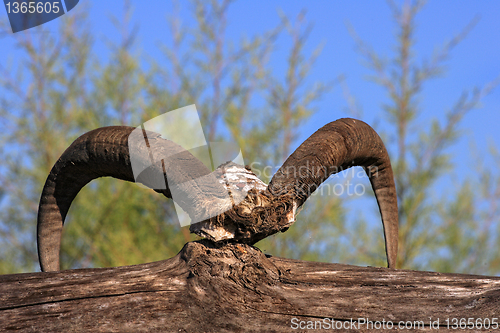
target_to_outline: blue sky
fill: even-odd
[[[365,79],[370,71],[363,66],[361,57],[355,50],[355,44],[346,27],[350,24],[360,37],[371,45],[377,51],[390,57],[395,46],[394,33],[396,27],[392,19],[389,7],[384,1],[237,1],[229,8],[227,40],[237,41],[244,36],[254,36],[270,29],[279,23],[278,10],[293,18],[303,9],[307,11],[306,18],[314,26],[305,53],[310,54],[319,44],[324,43],[323,50],[311,72],[310,83],[320,80],[326,82],[334,80],[338,75],[344,75],[349,89],[363,109],[363,119],[369,123],[375,123],[381,119],[381,104],[388,100],[382,89]],[[500,73],[500,3],[492,1],[441,1],[430,1],[423,9],[417,20],[415,53],[421,58],[430,56],[434,50],[463,29],[475,16],[479,17],[479,22],[464,41],[455,49],[448,63],[447,72],[444,77],[431,81],[425,86],[421,101],[420,126],[428,126],[432,117],[443,119],[445,111],[451,107],[463,90],[481,86],[495,79]],[[145,57],[163,59],[157,44],[171,42],[166,17],[175,13],[171,1],[150,0],[146,1],[130,1],[133,8],[132,24],[138,25],[137,42],[137,51]],[[470,160],[470,143],[472,142],[486,155],[488,143],[500,144],[500,136],[497,131],[500,114],[500,89],[483,99],[483,107],[467,115],[462,124],[467,135],[451,150],[458,160]],[[110,56],[105,40],[120,40],[120,34],[108,17],[113,16],[123,21],[123,6],[117,1],[82,1],[68,15],[90,5],[90,27],[98,38],[95,44],[95,54],[104,59]],[[346,102],[340,86],[335,86],[317,105],[318,111],[301,129],[300,141],[306,138],[325,123],[350,114],[345,113]],[[273,68],[284,71],[289,41],[283,38],[273,59]],[[2,50],[0,60],[4,61],[8,58],[16,58],[17,50],[12,47],[12,38],[7,37],[0,40]],[[181,6],[180,17],[182,23],[188,26],[194,23],[185,6]],[[59,18],[44,25],[45,29],[56,32]],[[35,28],[21,33],[35,33]],[[5,9],[0,9],[0,15],[6,15]]]
[[[355,51],[355,43],[348,31],[347,25],[351,25],[360,37],[380,53],[390,57],[394,52],[396,26],[392,18],[389,7],[385,1],[311,1],[283,0],[269,1],[256,0],[252,1],[237,1],[229,8],[227,40],[237,41],[244,36],[254,36],[275,27],[279,22],[279,10],[294,19],[301,10],[306,9],[306,19],[314,26],[304,53],[309,54],[320,44],[324,44],[323,50],[311,72],[309,84],[318,81],[328,82],[343,74],[350,91],[356,98],[363,111],[362,119],[370,124],[383,123],[382,104],[388,100],[384,91],[373,83],[366,80],[370,72],[362,63],[361,56]],[[418,130],[428,127],[432,118],[444,119],[445,112],[454,104],[464,90],[484,85],[500,76],[500,2],[464,0],[460,1],[441,0],[429,2],[417,17],[416,42],[414,50],[419,59],[429,58],[435,49],[458,33],[476,16],[480,20],[464,41],[455,48],[448,62],[447,71],[443,77],[429,82],[424,88],[420,103],[421,114],[418,118]],[[474,165],[478,156],[492,169],[498,167],[488,155],[488,144],[500,147],[500,86],[483,100],[482,108],[469,113],[460,125],[466,136],[447,151],[452,154],[457,169],[439,184],[443,191],[454,191],[453,178],[474,174]],[[158,47],[158,43],[167,44],[171,42],[167,17],[175,13],[172,1],[160,0],[137,1],[130,1],[133,8],[132,24],[138,26],[136,50],[143,58],[164,59]],[[106,40],[120,40],[120,33],[108,18],[114,15],[119,21],[124,19],[123,7],[119,1],[96,1],[82,0],[68,15],[90,7],[89,17],[90,27],[97,39],[94,46],[94,54],[104,60],[109,59],[111,51],[106,46]],[[346,111],[347,102],[338,84],[316,104],[317,112],[301,128],[297,145],[326,123],[342,117],[351,116]],[[273,68],[284,73],[290,40],[282,38],[272,59]],[[0,61],[16,59],[19,55],[10,36],[4,36],[0,40]],[[193,18],[189,16],[186,6],[182,6],[179,16],[183,24],[189,26],[193,24]],[[56,33],[60,18],[44,25],[44,29]],[[6,19],[5,9],[0,9],[0,19]],[[37,33],[35,28],[21,33]]]

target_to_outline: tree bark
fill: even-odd
[[[474,275],[448,274],[301,261],[267,256],[255,247],[241,244],[216,245],[208,241],[187,243],[178,255],[168,260],[138,265],[112,268],[82,269],[43,273],[31,273],[0,276],[0,331],[41,332],[277,332],[304,331],[313,324],[326,330],[328,325],[343,325],[341,331],[375,331],[378,327],[382,332],[391,322],[395,330],[399,323],[419,325],[422,331],[436,331],[438,318],[440,331],[461,331],[453,328],[454,320],[473,318],[474,325],[465,331],[478,331],[476,318],[485,325],[489,318],[490,331],[494,331],[493,319],[500,317],[500,278]]]

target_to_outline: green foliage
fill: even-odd
[[[147,70],[138,54],[134,28],[129,27],[130,7],[125,3],[126,21],[115,26],[122,32],[122,41],[107,44],[113,56],[106,62],[93,55],[93,39],[85,16],[67,15],[61,19],[60,34],[16,35],[18,46],[26,57],[0,69],[0,157],[0,274],[38,270],[35,229],[39,197],[46,178],[54,162],[76,137],[94,128],[110,125],[137,125],[168,111],[191,104],[197,105],[208,142],[232,140],[241,147],[245,160],[264,181],[269,181],[275,170],[291,152],[301,125],[315,112],[315,102],[335,83],[307,85],[309,73],[322,47],[309,55],[304,52],[310,29],[302,12],[294,19],[283,16],[280,24],[264,34],[235,42],[226,40],[227,16],[230,1],[194,1],[192,5],[196,26],[192,29],[183,27],[176,12],[169,21],[174,44],[162,46],[165,58],[148,62]],[[448,55],[473,27],[475,20],[428,59],[421,60],[413,49],[415,20],[424,2],[417,1],[400,6],[390,2],[397,28],[396,51],[388,60],[375,52],[353,33],[366,64],[373,72],[372,80],[385,89],[388,98],[382,113],[391,132],[381,134],[390,149],[395,173],[400,211],[400,248],[398,268],[497,274],[500,270],[498,231],[500,179],[496,173],[481,167],[480,179],[463,181],[450,196],[436,197],[434,191],[445,174],[455,170],[447,149],[461,137],[459,126],[463,118],[496,86],[494,82],[466,93],[448,110],[444,121],[433,120],[412,135],[419,114],[423,88],[427,81],[443,75]],[[61,255],[63,268],[117,266],[165,259],[177,253],[185,242],[195,239],[185,227],[180,229],[172,203],[154,192],[138,185],[111,179],[97,179],[81,190],[69,212],[63,234]],[[297,216],[297,222],[285,233],[272,236],[256,244],[266,253],[292,258],[385,266],[384,245],[380,226],[373,227],[362,212],[350,221],[348,211],[364,200],[374,201],[373,193],[368,192],[366,197],[326,194],[313,195]],[[279,40],[283,36],[291,39],[285,76],[280,77],[268,63]],[[367,180],[345,173],[328,181],[316,192],[331,191],[333,184],[370,186]],[[357,104],[342,80],[351,111],[357,114]],[[500,163],[499,153],[493,150],[492,154]]]
[[[375,52],[353,32],[359,51],[364,58],[367,66],[374,73],[371,79],[386,90],[388,101],[384,106],[384,114],[395,135],[385,135],[391,140],[386,140],[389,147],[395,147],[395,151],[392,155],[399,205],[400,230],[398,268],[431,269],[444,272],[495,273],[500,272],[500,266],[493,261],[489,264],[480,266],[477,258],[486,258],[486,245],[497,239],[498,233],[492,233],[487,221],[478,217],[483,214],[479,204],[482,195],[473,189],[479,185],[472,186],[469,181],[457,185],[458,191],[450,198],[438,198],[435,194],[438,182],[448,173],[454,169],[450,155],[446,153],[446,149],[455,144],[460,136],[460,123],[465,115],[477,107],[483,97],[492,91],[498,84],[498,79],[470,92],[465,91],[446,114],[444,123],[434,118],[429,125],[424,127],[419,126],[418,135],[409,135],[416,127],[417,118],[421,112],[419,102],[422,98],[422,89],[427,82],[444,74],[446,61],[454,47],[463,40],[476,23],[474,20],[436,52],[430,60],[418,58],[413,48],[414,40],[415,18],[424,5],[424,1],[406,2],[401,6],[390,2],[394,18],[398,25],[396,54],[388,60]],[[373,256],[383,251],[383,244],[379,243]],[[497,195],[491,200],[499,200]],[[483,184],[492,182],[486,179]]]
[[[2,152],[2,188],[9,189],[0,214],[1,273],[37,270],[35,229],[39,195],[51,167],[66,147],[78,136],[97,127],[119,124],[135,126],[169,110],[196,103],[208,141],[233,140],[241,145],[246,161],[261,161],[256,170],[286,156],[298,123],[312,112],[310,105],[325,90],[320,84],[310,89],[301,86],[315,57],[304,59],[303,46],[307,38],[300,25],[305,20],[301,14],[296,27],[286,16],[279,26],[265,34],[232,46],[225,41],[226,18],[229,1],[193,1],[193,7],[197,25],[195,29],[185,29],[175,18],[170,21],[175,45],[164,47],[166,59],[161,60],[162,65],[152,59],[146,71],[135,53],[134,29],[129,28],[130,7],[125,3],[126,19],[122,26],[115,24],[122,33],[122,41],[108,44],[112,55],[107,63],[92,55],[92,41],[86,17],[73,15],[63,18],[59,36],[40,34],[43,38],[16,36],[19,48],[25,52],[26,66],[20,62],[17,78],[10,68],[2,68],[0,83],[4,96],[0,115],[3,120],[1,138],[3,146],[11,148]],[[115,266],[159,260],[175,255],[184,243],[195,238],[186,228],[180,228],[171,202],[149,190],[113,179],[97,179],[82,189],[69,210],[62,238],[61,268]],[[290,67],[283,85],[266,63],[271,54],[278,35],[288,31],[294,39],[289,61]],[[267,96],[260,107],[249,102],[259,96]],[[286,147],[275,147],[276,143],[286,137]],[[287,100],[280,100],[282,92]],[[280,126],[286,118],[286,127]]]
[[[139,67],[139,60],[133,54],[133,37],[127,32],[118,46],[111,44],[114,56],[107,65],[92,56],[92,38],[86,28],[86,17],[74,15],[64,19],[58,38],[51,34],[41,34],[39,39],[16,34],[18,47],[25,51],[27,66],[20,68],[18,78],[13,77],[11,69],[1,68],[3,75],[0,81],[6,97],[1,109],[2,127],[2,145],[8,148],[2,152],[2,187],[12,189],[4,201],[0,219],[2,223],[0,268],[3,273],[38,269],[35,234],[39,197],[49,171],[59,156],[77,136],[98,127],[116,124],[138,125],[142,121],[158,115],[153,112],[163,101],[157,98],[146,104],[143,98],[148,96],[154,88],[144,83],[151,75]],[[185,230],[180,230],[172,204],[152,191],[111,179],[98,179],[85,187],[77,197],[68,214],[62,242],[61,256],[63,268],[126,265],[162,259],[176,254],[185,242],[195,238]],[[145,113],[139,113],[144,105]]]

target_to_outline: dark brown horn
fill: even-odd
[[[383,223],[388,267],[395,268],[397,255],[398,241],[398,212],[396,191],[391,163],[386,149],[380,137],[370,126],[359,120],[344,118],[327,124],[316,132],[298,147],[273,177],[268,187],[268,191],[275,196],[280,194],[291,193],[298,206],[302,205],[313,192],[331,175],[354,166],[363,166],[369,178],[377,200]]]
[[[38,253],[42,271],[59,271],[59,255],[62,229],[65,218],[72,201],[81,189],[92,180],[100,177],[109,176],[131,182],[140,182],[171,199],[173,188],[168,186],[166,175],[175,180],[176,193],[182,192],[176,201],[193,219],[202,215],[214,207],[224,205],[223,196],[228,194],[219,183],[209,179],[210,170],[201,162],[186,150],[171,141],[163,139],[156,132],[136,131],[134,127],[114,126],[100,128],[89,132],[76,139],[55,164],[50,173],[43,189],[39,205],[37,231]],[[135,162],[144,165],[145,172],[135,176],[131,165]],[[168,159],[159,159],[158,156],[168,156]],[[134,159],[130,161],[133,149]]]

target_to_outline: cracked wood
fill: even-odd
[[[76,332],[155,332],[289,332],[292,318],[312,321],[327,318],[348,321],[352,318],[366,318],[372,321],[423,321],[427,324],[430,317],[443,323],[446,318],[496,318],[500,312],[500,277],[436,273],[300,261],[267,256],[254,247],[242,244],[216,245],[208,241],[189,242],[178,255],[168,260],[140,265],[111,268],[83,269],[44,273],[31,273],[0,276],[0,331],[39,332],[69,331]],[[446,331],[446,327],[440,327],[440,331]]]

